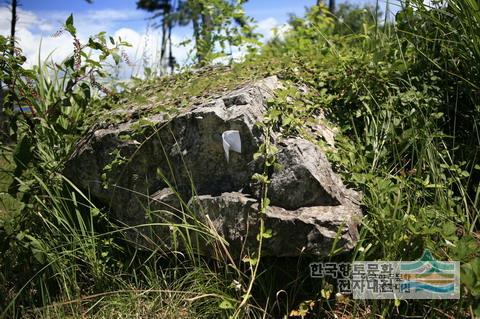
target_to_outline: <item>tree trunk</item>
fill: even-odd
[[[330,13],[334,14],[335,12],[335,0],[329,0],[329,9]]]
[[[7,142],[7,143],[16,141],[16,135],[10,136],[10,127],[16,127],[16,121],[14,117],[8,118],[5,114],[6,110],[14,111],[14,84],[15,79],[13,77],[10,84],[7,84],[9,92],[7,101],[4,99],[4,95],[3,86],[0,82],[0,129],[0,133],[1,139]],[[15,38],[16,32],[17,14],[17,10],[18,4],[17,0],[11,0],[11,15],[10,46],[9,50],[12,57],[15,55]]]
[[[160,64],[160,70],[162,76],[164,73],[164,62],[166,53],[167,41],[167,20],[164,14],[162,22],[162,36],[161,45]]]
[[[12,0],[11,5],[11,30],[10,34],[11,38],[11,49],[10,47],[11,52],[10,52],[12,56],[14,55],[15,47],[15,35],[16,31],[17,15],[17,7],[18,5],[17,0]]]
[[[197,55],[198,59],[198,63],[202,66],[205,64],[207,56],[213,51],[212,29],[213,29],[211,16],[202,3],[198,3],[198,14],[200,18],[199,31],[199,37],[200,41],[197,45],[197,53],[200,53],[200,55]]]
[[[170,71],[172,75],[174,73],[175,63],[175,59],[173,55],[172,46],[172,41],[171,37],[172,33],[172,24],[170,24],[168,28],[168,33],[169,51],[168,66],[170,67]]]
[[[17,14],[17,7],[18,5],[17,0],[12,0],[11,5],[11,11],[12,15],[11,16],[11,45],[10,49],[12,58],[15,54],[15,38],[16,34]],[[6,106],[13,114],[14,110],[15,85],[16,79],[14,77],[11,84],[9,88],[9,93],[10,91],[8,102]],[[17,124],[15,115],[14,115],[8,119],[10,127],[12,127],[13,133],[10,137],[10,142],[16,142],[17,138],[16,131]]]
[[[204,56],[208,56],[213,50],[213,43],[212,34],[213,30],[212,21],[211,17],[208,12],[205,12],[205,10],[202,4],[202,12],[201,16],[202,20],[202,34],[203,48],[203,52]]]
[[[201,9],[199,5],[196,1],[188,1],[191,18],[190,16],[193,26],[193,32],[195,43],[196,57],[197,63],[201,63],[204,59],[202,47],[201,42],[202,44],[202,32],[200,22],[201,13]]]
[[[197,62],[201,62],[203,59],[202,51],[201,46],[201,42],[200,27],[197,18],[198,18],[196,14],[192,17],[192,19],[194,32],[195,44],[196,54]]]
[[[336,3],[335,0],[329,0],[329,10],[333,15],[335,12]],[[317,0],[316,5],[319,6],[324,4],[324,0]]]
[[[4,115],[4,110],[3,108],[4,104],[4,100],[3,85],[0,81],[0,143],[6,139],[8,132],[8,124]]]

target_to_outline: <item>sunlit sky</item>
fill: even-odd
[[[76,27],[79,32],[80,41],[84,41],[91,35],[104,31],[116,37],[121,37],[133,45],[127,52],[132,60],[139,60],[145,50],[154,60],[154,53],[158,48],[159,31],[148,28],[150,14],[141,10],[136,10],[136,0],[95,0],[91,5],[83,0],[58,1],[52,0],[19,0],[21,6],[19,10],[19,19],[17,29],[17,38],[30,65],[37,61],[40,45],[42,58],[53,51],[53,59],[62,59],[72,51],[71,40],[66,34],[58,38],[52,38],[52,34],[61,29],[62,24],[70,13],[73,13]],[[272,29],[281,27],[287,20],[290,13],[301,15],[305,12],[305,7],[313,5],[317,0],[249,0],[245,6],[246,13],[257,21],[257,31],[264,36],[263,40],[268,40],[273,34]],[[191,36],[191,28],[175,28],[173,33],[174,53],[178,60],[187,60],[188,47],[178,46],[179,43]],[[9,35],[10,25],[10,11],[5,3],[0,4],[0,34]],[[361,5],[368,2],[368,0],[354,0],[348,2]]]

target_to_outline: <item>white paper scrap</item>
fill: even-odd
[[[223,143],[223,147],[224,149],[227,162],[229,162],[229,154],[230,150],[235,151],[233,152],[241,153],[241,140],[240,136],[239,131],[235,130],[229,130],[224,132],[223,131],[222,137]]]

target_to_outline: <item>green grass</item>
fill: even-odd
[[[90,123],[95,123],[99,121],[118,123],[134,118],[144,117],[160,112],[167,112],[173,115],[179,110],[183,108],[204,103],[213,96],[218,96],[241,86],[264,78],[273,72],[267,68],[262,68],[252,63],[234,64],[230,66],[221,66],[205,67],[199,70],[186,70],[182,73],[164,77],[145,80],[135,80],[130,83],[127,90],[101,102],[101,106],[95,109],[90,118]]]
[[[476,1],[459,0],[448,10],[407,10],[398,16],[397,25],[380,26],[367,19],[365,25],[352,30],[315,8],[305,18],[292,19],[293,31],[283,41],[275,40],[265,46],[261,54],[247,57],[245,62],[227,67],[209,67],[198,71],[190,70],[168,77],[135,82],[122,93],[102,99],[95,97],[88,101],[88,112],[73,107],[74,119],[66,115],[55,122],[43,117],[37,133],[37,143],[30,146],[35,155],[29,167],[19,176],[21,189],[17,199],[27,205],[20,211],[6,194],[14,167],[0,159],[0,239],[0,296],[0,317],[63,318],[143,317],[162,318],[205,318],[234,316],[238,318],[283,317],[296,313],[313,317],[376,318],[380,317],[461,318],[479,316],[480,272],[480,230],[478,224],[480,204],[479,128],[478,61],[478,25],[473,15],[464,13],[478,8]],[[307,126],[315,124],[320,112],[339,129],[334,150],[321,140],[317,141],[348,185],[363,191],[364,216],[359,243],[352,252],[328,257],[335,261],[376,260],[415,260],[427,248],[440,260],[459,260],[462,265],[462,298],[457,301],[357,301],[348,297],[335,298],[334,281],[309,279],[308,263],[316,259],[306,255],[294,260],[257,258],[254,262],[209,259],[196,253],[195,237],[207,238],[221,245],[222,241],[209,226],[198,222],[186,206],[178,215],[182,223],[161,222],[144,225],[154,233],[160,227],[174,229],[173,249],[166,251],[155,245],[142,248],[130,244],[132,230],[111,219],[107,210],[61,176],[61,168],[74,142],[89,125],[97,121],[126,121],[125,114],[112,115],[112,110],[137,109],[139,118],[160,111],[176,113],[177,109],[204,102],[207,98],[275,73],[283,80],[285,86],[271,102],[263,124],[266,131],[276,130],[287,136],[302,136],[314,140]],[[45,109],[64,94],[61,83],[44,81],[49,75],[45,66],[37,71]],[[274,150],[265,146],[264,153],[274,162]],[[66,119],[72,119],[70,131],[61,131]]]

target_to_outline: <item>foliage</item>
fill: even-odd
[[[335,25],[334,32],[337,34],[345,35],[348,34],[357,34],[363,31],[364,26],[370,26],[374,25],[378,22],[382,22],[382,15],[376,6],[370,5],[364,5],[364,7],[360,7],[349,3],[342,3],[339,7],[335,14],[337,18]]]
[[[460,15],[450,15],[452,8],[467,6],[469,2],[458,1],[450,8],[427,10],[423,4],[417,3],[417,9],[408,6],[398,14],[396,25],[386,25],[380,33],[377,25],[366,22],[356,33],[339,36],[344,33],[327,14],[318,14],[314,7],[303,20],[298,18],[292,21],[293,31],[284,42],[274,41],[266,49],[270,55],[288,57],[284,75],[293,85],[284,92],[289,98],[278,100],[275,113],[286,133],[306,134],[305,123],[315,123],[315,115],[322,112],[341,129],[342,134],[337,135],[336,148],[330,155],[351,185],[361,189],[364,194],[365,216],[363,223],[362,238],[352,258],[356,260],[413,260],[419,257],[424,248],[428,248],[442,258],[460,260],[466,264],[462,268],[462,280],[466,289],[461,302],[450,308],[458,316],[465,316],[465,311],[474,313],[470,306],[476,307],[477,286],[478,232],[479,195],[478,182],[478,146],[480,142],[477,132],[478,114],[478,98],[475,81],[477,66],[473,54],[475,41],[464,42],[462,47],[451,45],[469,37],[472,30],[465,26],[470,18]],[[412,305],[408,308],[382,303],[383,316],[395,309],[403,314],[419,314],[421,306]],[[296,94],[298,85],[308,87],[307,94]],[[452,17],[450,23],[433,17]],[[433,39],[428,38],[436,32],[443,35]]]
[[[27,284],[35,286],[34,290],[43,289],[52,290],[46,273],[42,273],[40,282],[35,273],[49,262],[52,269],[62,269],[61,260],[51,251],[45,251],[47,246],[61,244],[61,236],[70,237],[72,229],[68,228],[69,223],[75,224],[70,218],[68,209],[74,209],[77,203],[63,201],[64,196],[75,196],[72,190],[69,190],[59,173],[77,138],[85,129],[85,119],[88,112],[98,100],[100,94],[111,94],[111,91],[98,81],[106,75],[102,65],[111,57],[119,63],[118,53],[119,47],[126,44],[110,38],[111,48],[107,47],[107,40],[104,33],[90,38],[84,46],[77,38],[72,15],[59,33],[67,32],[72,36],[74,53],[61,64],[47,63],[36,66],[31,71],[23,68],[24,58],[18,49],[11,55],[4,53],[2,57],[2,81],[6,83],[15,83],[7,94],[15,101],[16,111],[7,113],[11,131],[18,137],[18,143],[3,145],[2,160],[13,165],[10,182],[8,189],[2,189],[2,198],[9,198],[10,207],[18,207],[9,211],[7,220],[0,220],[0,246],[2,250],[0,265],[3,275],[0,279],[3,295],[25,289]],[[2,298],[2,309],[9,310],[8,303],[16,300],[11,298]],[[8,41],[0,36],[1,52],[9,52],[4,49]],[[38,292],[25,298],[34,303],[38,302]],[[83,232],[91,230],[79,220],[77,225]],[[93,219],[89,219],[89,227],[93,227]]]
[[[165,33],[169,28],[169,38],[171,34],[171,28],[177,25],[184,26],[192,24],[193,29],[193,33],[196,61],[200,66],[206,65],[213,60],[228,54],[232,56],[233,50],[243,46],[253,49],[258,44],[257,39],[258,35],[254,33],[251,25],[253,20],[246,15],[242,7],[245,0],[238,1],[222,0],[184,0],[180,1],[158,0],[138,0],[137,7],[155,13],[153,18],[162,17],[162,30],[163,32],[162,49],[165,45]]]
[[[384,20],[382,25],[372,7],[367,14],[355,7],[341,6],[337,18],[322,6],[311,7],[303,18],[292,17],[291,30],[284,39],[276,38],[241,63],[222,67],[208,67],[141,82],[135,81],[121,93],[111,94],[97,78],[106,77],[101,65],[110,56],[120,62],[119,47],[108,48],[104,33],[84,45],[78,44],[72,18],[68,18],[65,28],[73,37],[75,53],[59,66],[42,66],[30,71],[23,69],[21,54],[1,55],[3,81],[17,81],[15,97],[19,104],[29,106],[29,112],[10,114],[18,119],[19,142],[2,153],[11,176],[0,175],[3,181],[3,205],[9,212],[0,216],[0,289],[3,316],[73,317],[133,316],[207,318],[215,316],[252,317],[382,317],[405,316],[474,318],[479,315],[480,239],[478,223],[480,200],[478,150],[479,98],[478,3],[470,0],[457,0],[442,8],[428,8],[423,2],[411,3],[397,14],[395,23]],[[148,228],[168,227],[174,235],[174,247],[184,247],[184,251],[164,251],[159,244],[139,250],[126,243],[133,229],[120,225],[90,199],[61,175],[61,167],[72,151],[73,144],[92,123],[125,120],[110,112],[117,107],[128,109],[139,119],[151,112],[165,112],[173,116],[182,108],[241,84],[273,74],[279,75],[285,86],[269,104],[262,126],[267,137],[272,128],[285,136],[298,135],[317,141],[349,185],[363,191],[364,215],[359,243],[352,252],[338,255],[332,250],[328,260],[416,260],[426,247],[439,259],[459,260],[462,264],[462,298],[457,301],[361,301],[335,295],[334,283],[314,281],[308,276],[308,256],[302,256],[297,260],[272,260],[262,257],[262,240],[269,240],[271,233],[260,223],[259,250],[240,264],[198,256],[190,238],[198,236],[221,245],[222,241],[209,226],[199,223],[187,206],[172,212],[182,223],[157,222],[153,216]],[[212,16],[227,14],[204,29],[210,42],[200,49],[200,54],[211,55],[214,41],[222,41],[222,26],[230,25],[235,6],[204,9],[192,6],[207,3],[192,1],[184,10],[196,10],[197,23],[205,12]],[[266,188],[270,169],[275,169],[275,147],[267,140],[255,156],[266,158],[264,173],[254,176],[264,187],[261,209],[265,210],[269,203]],[[311,131],[323,117],[338,128],[334,148]],[[105,170],[106,177],[113,165],[122,165],[126,159],[114,152],[114,160]],[[97,56],[84,53],[86,47],[99,51]],[[156,216],[147,206],[145,214]],[[151,128],[139,122],[139,129]]]

